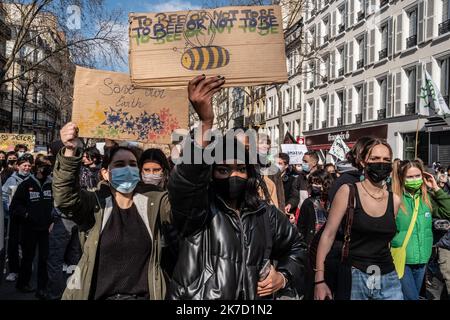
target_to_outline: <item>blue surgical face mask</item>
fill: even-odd
[[[309,173],[310,172],[310,168],[309,164],[305,163],[303,163],[302,166],[302,171],[306,173]]]
[[[133,192],[137,184],[139,183],[140,179],[139,169],[136,167],[125,166],[127,167],[117,168],[111,170],[111,179],[110,183],[113,188],[119,192],[124,194],[128,194]]]

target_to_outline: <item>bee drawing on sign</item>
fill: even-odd
[[[213,19],[210,15],[206,15],[198,24],[194,24],[195,28],[194,30],[191,23],[186,25],[182,35],[186,41],[186,46],[182,52],[181,65],[186,69],[193,71],[205,71],[224,67],[228,65],[230,61],[230,54],[228,50],[220,46],[214,45],[213,44],[216,33],[217,27]],[[207,28],[203,25],[203,21],[206,17],[211,22],[211,26]]]

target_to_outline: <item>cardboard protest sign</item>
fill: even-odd
[[[227,81],[226,86],[245,86],[287,82],[286,57],[280,6],[231,7],[164,13],[129,13],[130,69],[132,83],[140,87],[169,87],[186,86],[191,79],[198,75],[220,75],[225,77]]]
[[[342,160],[342,161],[346,159],[346,155],[350,150],[350,149],[342,139],[339,135],[335,138],[335,140],[329,152],[329,154],[330,154],[336,157],[340,160]]]
[[[7,151],[13,151],[15,146],[19,144],[27,145],[29,152],[33,152],[35,148],[35,135],[21,134],[0,133],[0,150]]]
[[[188,128],[188,103],[187,90],[147,89],[137,89],[133,87],[127,74],[116,73],[77,67],[74,88],[74,99],[72,117],[72,121],[78,125],[80,130],[79,135],[83,137],[96,138],[105,138],[115,140],[125,140],[166,144],[171,142],[171,133],[178,128]]]
[[[282,152],[288,154],[290,158],[290,164],[301,164],[303,161],[303,157],[306,152],[308,152],[306,145],[294,144],[282,144],[281,146]]]

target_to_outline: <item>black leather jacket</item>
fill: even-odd
[[[200,299],[204,300],[215,299],[225,300],[244,299],[256,299],[258,276],[266,257],[278,262],[276,269],[286,276],[290,286],[296,286],[300,283],[303,273],[306,254],[306,247],[295,227],[291,225],[286,216],[275,207],[261,202],[261,206],[255,211],[242,210],[240,216],[210,191],[211,166],[203,165],[182,165],[176,166],[172,173],[169,184],[169,195],[175,224],[181,235],[180,253],[167,294],[167,299]]]

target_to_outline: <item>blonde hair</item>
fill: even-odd
[[[407,171],[411,168],[416,168],[420,170],[423,176],[424,168],[423,162],[419,159],[414,160],[408,160],[396,162],[395,161],[393,169],[392,188],[393,192],[402,198],[405,191],[405,183]],[[424,182],[421,187],[422,195],[422,200],[432,211],[432,205],[428,194],[427,187]],[[407,213],[403,201],[401,202],[401,208],[406,215]]]

